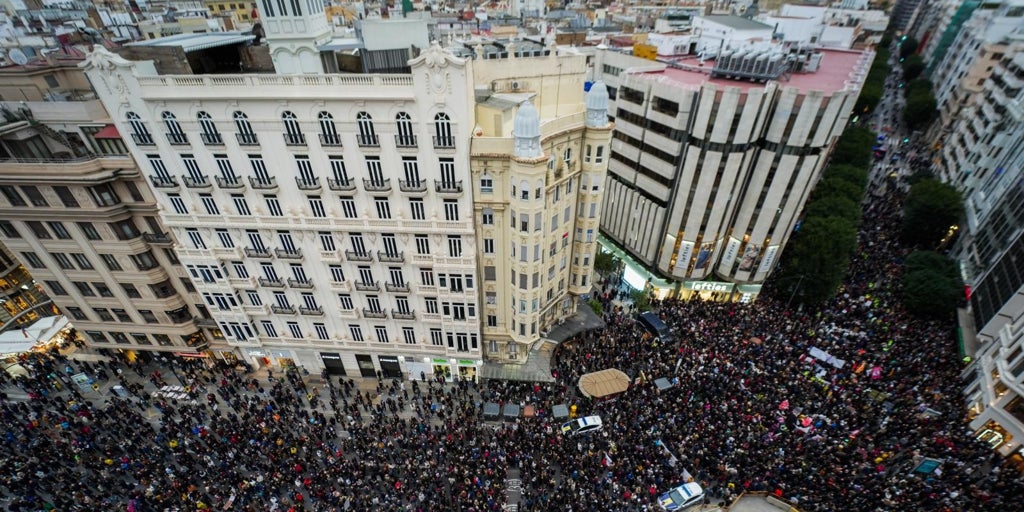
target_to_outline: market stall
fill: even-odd
[[[630,379],[625,373],[617,369],[607,369],[582,375],[579,380],[578,387],[583,394],[596,400],[606,400],[614,398],[623,393],[629,388]]]

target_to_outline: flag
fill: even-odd
[[[607,452],[604,452],[604,456],[602,462],[602,466],[607,467],[611,466],[613,463],[613,461]]]

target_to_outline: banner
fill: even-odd
[[[693,253],[694,243],[683,241],[680,245],[680,249],[677,255],[675,267],[685,272],[689,268],[689,264]]]
[[[729,241],[726,247],[725,252],[720,263],[720,267],[730,268],[735,261],[740,245],[740,240],[730,237]]]
[[[765,252],[764,256],[756,273],[761,273],[768,272],[771,268],[775,260],[776,255],[779,248],[778,244],[773,246],[769,246]]]

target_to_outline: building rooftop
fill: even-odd
[[[865,74],[870,61],[871,54],[858,51],[823,49],[819,50],[822,55],[820,66],[816,72],[806,73],[793,73],[780,77],[776,82],[785,87],[796,87],[804,92],[814,90],[831,93],[846,89],[862,79],[855,78],[858,70]],[[682,86],[699,87],[706,82],[721,87],[739,87],[745,90],[764,87],[762,83],[746,80],[738,80],[726,78],[711,78],[711,72],[714,67],[714,59],[707,59],[702,63],[695,55],[672,59],[672,64],[680,67],[669,67],[663,70],[637,74],[655,79],[667,80]]]
[[[250,42],[256,38],[253,34],[235,31],[231,32],[197,33],[181,34],[132,43],[127,46],[146,47],[181,47],[187,53],[217,47]]]
[[[738,30],[759,30],[772,29],[773,27],[769,25],[751,20],[746,18],[732,15],[709,15],[702,18]]]

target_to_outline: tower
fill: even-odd
[[[318,47],[328,42],[331,36],[331,31],[324,13],[323,3],[316,0],[259,0],[260,11],[275,70],[278,74],[323,73]]]

